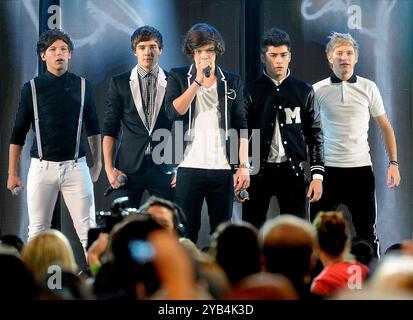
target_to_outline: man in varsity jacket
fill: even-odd
[[[249,199],[243,203],[243,219],[259,228],[265,221],[271,198],[274,194],[277,198],[281,213],[289,213],[303,218],[307,217],[307,206],[306,195],[310,203],[318,201],[322,193],[322,184],[324,168],[323,139],[319,116],[314,107],[314,93],[311,85],[292,77],[288,68],[291,58],[291,47],[289,35],[285,32],[276,28],[272,28],[264,35],[261,47],[261,60],[265,67],[261,77],[246,86],[244,93],[244,98],[249,130],[260,129],[260,167],[257,175],[251,175],[251,184],[249,190]],[[302,164],[307,158],[307,148],[308,146],[311,171],[311,177],[307,193],[307,183]]]
[[[36,135],[30,152],[31,162],[27,180],[27,203],[29,219],[29,239],[51,226],[52,215],[59,190],[61,191],[71,216],[78,236],[84,248],[86,248],[88,231],[95,223],[95,212],[93,182],[97,181],[101,168],[101,140],[99,126],[91,84],[68,71],[68,65],[73,49],[73,44],[68,35],[59,30],[49,30],[42,34],[37,44],[37,53],[46,64],[47,69],[45,73],[24,84],[13,130],[10,142],[9,157],[9,167],[7,187],[12,193],[23,186],[18,171],[18,163],[27,133],[32,125]],[[84,145],[81,138],[83,131],[87,134],[94,164],[89,170],[86,162]]]

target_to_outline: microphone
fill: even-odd
[[[238,197],[241,198],[239,199],[243,201],[249,199],[249,194],[247,190],[243,190],[241,192],[240,190]]]
[[[122,175],[118,175],[117,177],[117,181],[119,182],[121,186],[125,185],[126,181],[126,177]],[[111,194],[115,189],[110,185],[105,191],[104,194],[105,197]]]
[[[207,67],[203,69],[203,74],[204,72],[205,77],[209,78],[211,74],[211,68],[212,67],[208,66]]]
[[[241,190],[239,193],[235,194],[235,197],[237,201],[242,203],[243,202],[246,200],[249,200],[249,194],[247,190]]]
[[[17,186],[12,190],[12,193],[14,196],[18,196],[23,190],[23,188],[19,186]]]

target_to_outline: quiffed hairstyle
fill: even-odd
[[[199,23],[192,26],[185,36],[182,48],[184,54],[192,58],[194,54],[194,50],[208,44],[214,44],[217,55],[222,55],[225,51],[225,44],[223,39],[221,35],[217,29],[210,25],[205,23]]]
[[[314,220],[313,224],[316,229],[320,248],[332,256],[337,256],[341,254],[346,248],[346,244],[349,237],[349,232],[347,223],[343,217],[342,213],[335,211],[326,212],[320,211]]]
[[[68,34],[59,29],[51,29],[53,30],[48,30],[42,33],[37,43],[37,53],[39,57],[43,53],[57,40],[61,40],[67,44],[71,53],[74,49],[74,46]]]
[[[289,35],[284,31],[280,29],[273,27],[264,33],[261,45],[261,49],[262,53],[266,52],[268,48],[268,46],[272,46],[277,47],[285,45],[287,46],[289,51],[291,51],[291,41]]]
[[[353,47],[355,52],[356,58],[357,60],[358,58],[359,50],[359,46],[356,40],[348,33],[344,33],[332,32],[330,36],[328,37],[329,41],[326,46],[326,50],[325,50],[328,57],[332,52],[333,52],[335,47],[339,45],[349,45]]]
[[[131,49],[135,52],[136,47],[138,43],[145,41],[153,40],[158,44],[159,48],[163,49],[163,38],[160,32],[155,28],[151,26],[145,25],[135,30],[131,36]]]

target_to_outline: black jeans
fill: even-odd
[[[346,168],[329,167],[325,167],[323,186],[323,194],[320,200],[310,205],[311,219],[313,221],[319,211],[327,211],[336,210],[340,204],[346,205],[351,215],[352,220],[357,236],[369,241],[374,247],[378,241],[375,230],[376,220],[375,178],[371,166],[366,166],[362,167]]]
[[[143,162],[138,174],[127,174],[128,178],[124,186],[114,191],[115,197],[129,196],[128,206],[130,207],[139,208],[142,197],[145,190],[148,190],[149,194],[168,200],[173,200],[173,190],[171,186],[173,175],[167,175],[157,165],[153,164],[151,156],[147,156]]]
[[[195,244],[198,239],[198,235],[201,225],[201,212],[204,199],[207,203],[211,233],[215,231],[216,227],[221,223],[230,220],[232,215],[233,200],[234,196],[233,185],[233,176],[231,170],[198,169],[196,168],[178,168],[177,179],[175,194],[175,201],[183,210],[187,218],[187,235]]]
[[[267,163],[260,175],[251,176],[249,191],[249,199],[243,203],[243,220],[252,224],[259,229],[266,220],[266,216],[268,211],[271,198],[275,195],[279,205],[281,214],[291,214],[302,218],[306,218],[308,209],[306,198],[306,192],[307,184],[303,174],[296,176],[289,163]]]

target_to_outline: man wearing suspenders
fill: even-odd
[[[100,132],[91,85],[82,78],[68,72],[68,65],[73,49],[73,44],[68,35],[59,30],[48,30],[41,35],[37,45],[37,52],[42,60],[46,62],[47,72],[24,84],[21,93],[21,97],[10,142],[9,157],[9,166],[7,188],[14,194],[17,187],[24,188],[18,173],[18,162],[27,133],[32,125],[36,135],[31,150],[31,162],[27,180],[27,200],[29,220],[29,240],[40,232],[50,228],[54,208],[58,193],[61,191],[72,218],[75,229],[84,248],[86,248],[88,231],[95,223],[95,213],[93,183],[98,179],[102,164],[101,159]],[[89,169],[86,162],[84,145],[81,138],[84,127],[95,165]]]

